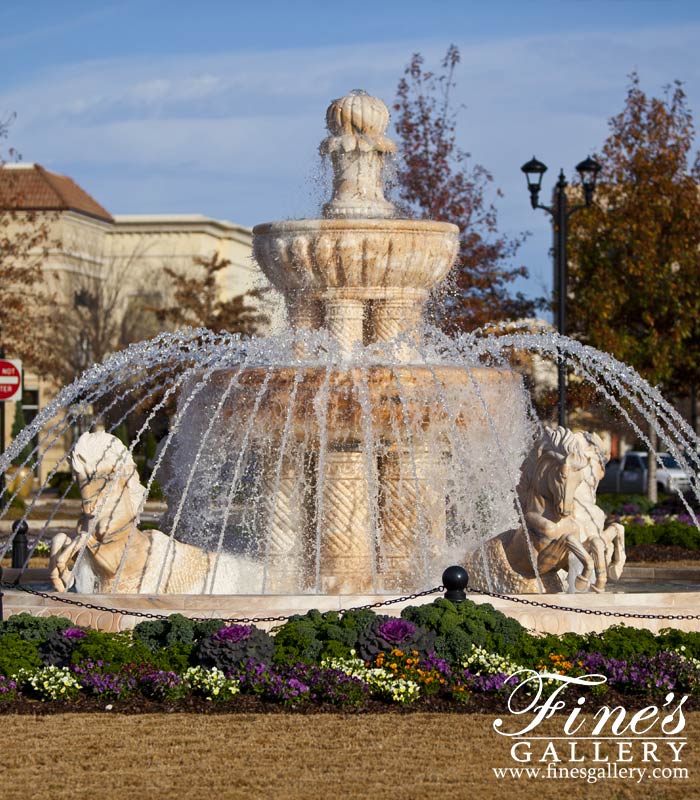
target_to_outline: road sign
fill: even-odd
[[[0,360],[0,402],[11,401],[17,401],[22,399],[22,363],[20,360],[9,359],[5,360]]]

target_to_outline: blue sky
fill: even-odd
[[[392,102],[399,77],[413,52],[420,51],[433,67],[451,42],[462,51],[456,100],[465,106],[459,117],[458,143],[492,172],[505,196],[497,201],[501,227],[508,233],[531,232],[518,258],[530,268],[531,279],[519,287],[534,295],[550,289],[549,223],[544,213],[531,211],[519,166],[534,154],[551,167],[544,182],[548,191],[560,166],[571,174],[576,163],[600,146],[606,135],[608,118],[622,108],[630,71],[639,70],[644,90],[654,94],[676,78],[684,81],[691,109],[700,113],[700,2],[678,0],[436,1],[430,4],[413,2],[221,2],[162,0],[110,2],[7,0],[2,3],[0,114],[17,113],[9,141],[25,158],[73,177],[113,213],[202,213],[248,225],[279,218],[314,215],[323,195],[316,147],[323,134],[323,116],[328,100],[359,87]]]

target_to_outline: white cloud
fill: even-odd
[[[323,114],[329,100],[353,88],[365,88],[391,102],[401,73],[413,52],[422,51],[428,68],[438,64],[447,42],[412,41],[262,52],[246,51],[207,55],[182,53],[175,56],[88,61],[57,69],[0,92],[0,110],[18,112],[11,139],[26,157],[70,174],[114,211],[188,211],[227,217],[246,224],[311,211],[306,181],[315,171],[317,145],[323,134]],[[503,227],[515,231],[529,228],[537,233],[527,248],[528,260],[546,265],[546,223],[530,211],[519,166],[534,153],[550,165],[552,183],[560,166],[568,171],[606,138],[607,119],[622,108],[629,71],[639,69],[644,88],[655,93],[675,78],[685,79],[690,107],[700,112],[700,63],[696,56],[698,25],[611,33],[542,36],[459,43],[462,55],[455,101],[466,105],[459,122],[459,143],[494,173],[495,182],[507,195],[499,204]],[[99,187],[88,183],[99,175]]]

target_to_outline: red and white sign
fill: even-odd
[[[13,359],[11,360],[0,360],[0,402],[7,401],[17,401],[22,399],[22,361]]]

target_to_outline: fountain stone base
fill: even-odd
[[[322,611],[337,610],[389,600],[392,596],[367,594],[301,595],[128,595],[98,594],[82,595],[71,593],[56,596],[79,602],[143,613],[172,614],[177,613],[190,617],[221,618],[250,618],[272,616],[289,616],[315,609]],[[656,615],[694,615],[700,605],[700,591],[633,594],[576,594],[546,595],[546,602],[552,606]],[[528,607],[510,601],[474,594],[467,597],[475,603],[489,602],[492,606],[536,633],[597,632],[619,623],[620,619],[549,608]],[[71,619],[75,624],[113,632],[130,629],[143,619],[138,617],[88,609],[15,590],[5,590],[3,599],[4,617],[25,612],[39,617],[62,616]],[[404,607],[429,603],[441,595],[437,594],[378,608],[377,613],[399,616]],[[657,632],[669,626],[669,620],[625,618],[625,625]],[[700,620],[674,620],[673,627],[686,631],[700,632]],[[267,630],[279,626],[281,621],[256,624]],[[542,595],[522,595],[514,597],[539,601],[545,599]]]

